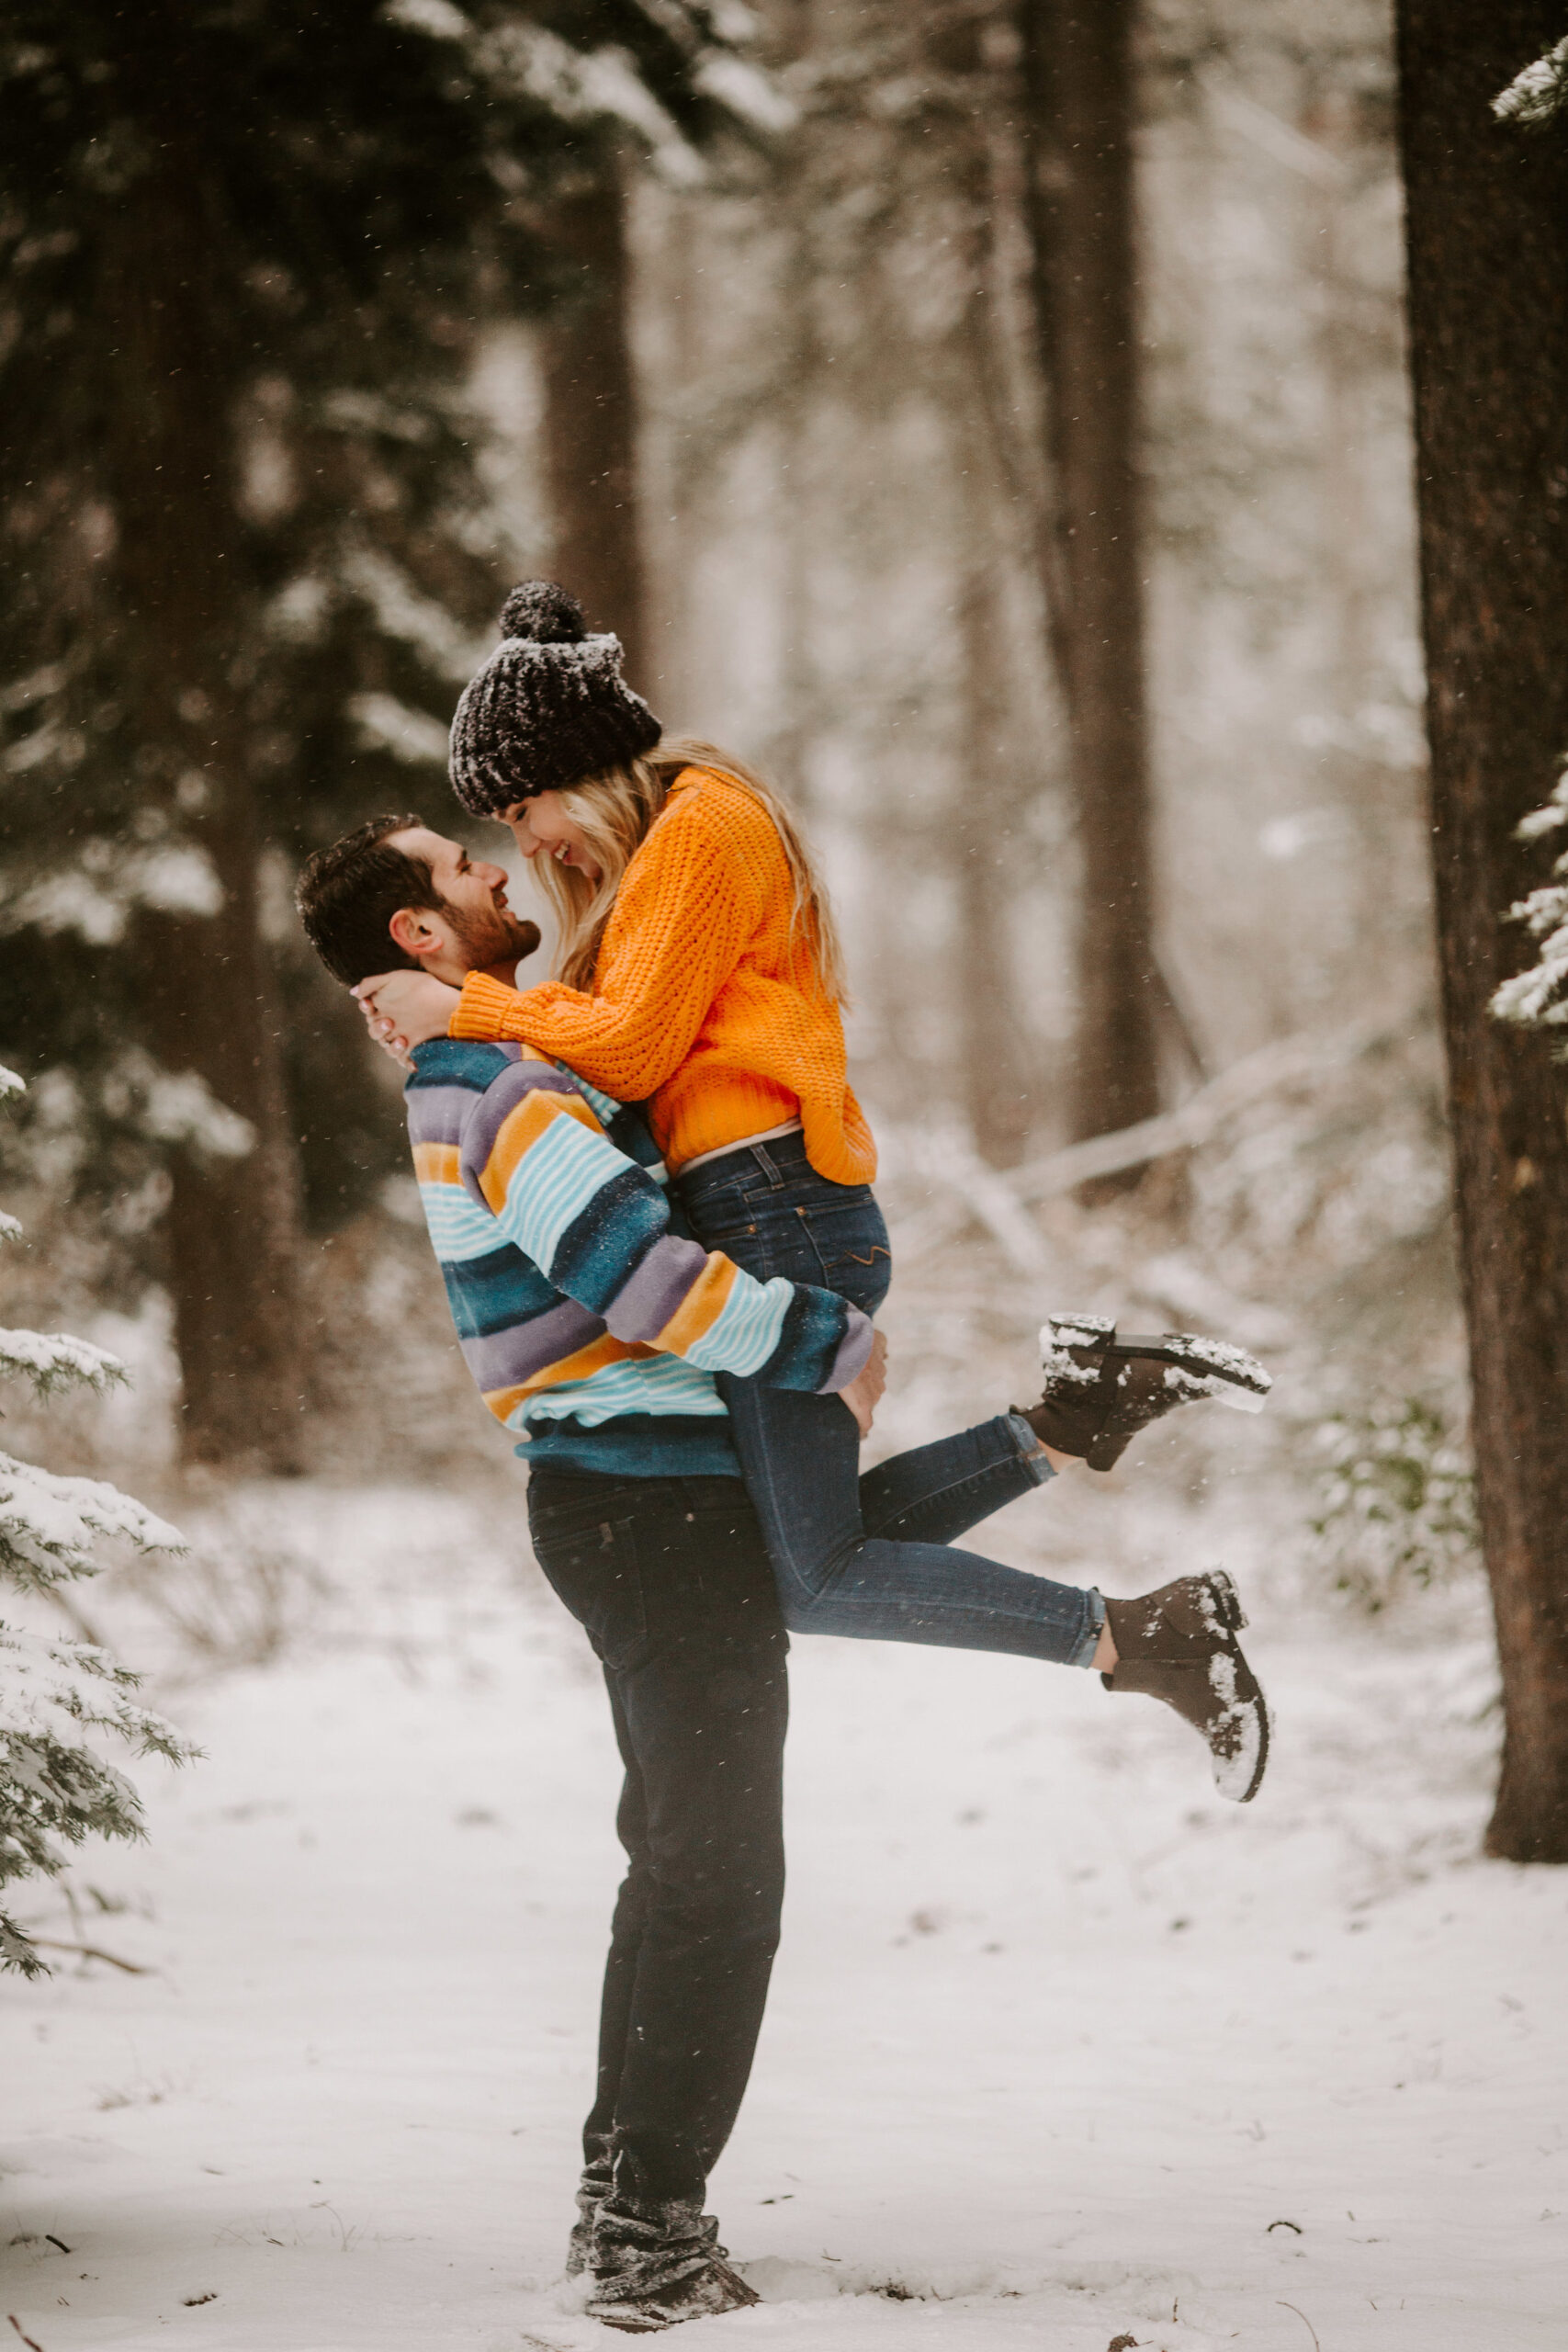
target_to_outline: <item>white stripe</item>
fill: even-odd
[[[438,1258],[456,1262],[476,1258],[495,1250],[503,1238],[493,1217],[477,1205],[460,1185],[444,1182],[421,1183],[419,1191],[433,1246]]]

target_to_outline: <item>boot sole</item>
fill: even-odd
[[[1253,1773],[1246,1791],[1232,1801],[1241,1804],[1251,1803],[1262,1782],[1269,1760],[1271,1738],[1271,1715],[1260,1684],[1234,1637],[1249,1623],[1229,1572],[1217,1568],[1207,1573],[1203,1579],[1213,1600],[1219,1622],[1232,1637],[1231,1653],[1251,1684],[1253,1696],[1244,1702],[1255,1710],[1259,1734],[1258,1754]]]
[[[1239,1403],[1243,1396],[1250,1401],[1243,1409],[1258,1409],[1272,1387],[1271,1378],[1258,1361],[1237,1347],[1185,1334],[1117,1336],[1116,1325],[1101,1317],[1051,1317],[1041,1335],[1043,1351],[1066,1351],[1087,1369],[1097,1368],[1108,1360],[1124,1362],[1141,1358],[1176,1366],[1195,1377],[1217,1382],[1235,1394],[1228,1396],[1216,1392],[1219,1401]]]

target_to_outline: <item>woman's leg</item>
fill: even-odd
[[[1060,1585],[953,1547],[952,1539],[1049,1476],[1049,1464],[1026,1424],[1006,1415],[896,1458],[860,1478],[858,1429],[841,1400],[765,1388],[756,1382],[721,1378],[738,1447],[777,1578],[785,1622],[795,1630],[1004,1652],[1084,1666],[1092,1663],[1105,1612],[1099,1593]],[[763,1278],[779,1274],[831,1287],[871,1312],[886,1294],[891,1264],[885,1227],[867,1188],[833,1186],[812,1171],[795,1137],[714,1162],[680,1186],[682,1201],[697,1238]]]

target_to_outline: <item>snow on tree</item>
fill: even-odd
[[[1498,120],[1539,130],[1568,111],[1568,36],[1521,71],[1492,102],[1492,112]]]
[[[1554,862],[1553,879],[1509,908],[1510,917],[1524,923],[1541,946],[1537,961],[1525,971],[1502,983],[1492,999],[1492,1010],[1498,1018],[1533,1028],[1568,1026],[1568,851]],[[1516,829],[1517,839],[1532,841],[1568,824],[1568,772],[1565,768],[1547,803],[1526,817]]]
[[[132,1783],[89,1744],[94,1735],[113,1735],[136,1752],[184,1761],[196,1752],[164,1720],[133,1699],[139,1678],[96,1645],[23,1631],[0,1620],[0,1893],[14,1880],[61,1872],[68,1848],[93,1835],[137,1839],[144,1835],[141,1801]],[[93,1548],[101,1538],[118,1538],[145,1552],[184,1550],[178,1532],[109,1484],[58,1475],[0,1453],[0,1587],[35,1594],[96,1572]],[[40,1397],[72,1385],[101,1393],[126,1376],[113,1355],[68,1335],[0,1329],[0,1375],[25,1377]],[[46,1967],[25,1928],[0,1908],[0,1966],[33,1976]],[[21,1091],[24,1081],[0,1066],[0,1098]],[[15,1218],[0,1219],[0,1239],[15,1239],[22,1230]]]

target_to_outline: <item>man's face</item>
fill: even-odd
[[[468,972],[495,967],[511,967],[536,948],[541,935],[536,923],[517,918],[507,906],[507,877],[502,868],[488,862],[472,860],[459,843],[423,827],[390,835],[389,844],[426,863],[445,910],[417,910],[417,920],[430,933],[434,952],[417,951],[424,968],[439,978],[459,984]]]

